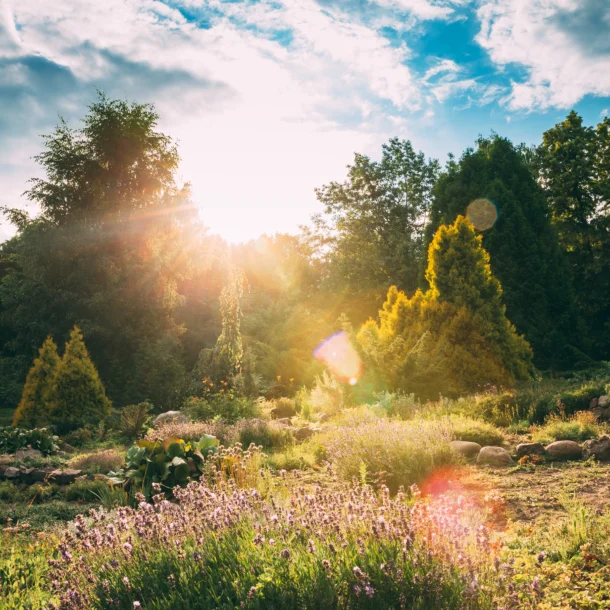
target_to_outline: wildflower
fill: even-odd
[[[280,555],[282,559],[288,560],[290,557],[290,551],[286,548],[285,548],[281,551]]]
[[[141,607],[141,605],[139,601],[135,601],[134,600],[133,605],[134,610],[140,609]]]
[[[537,555],[537,561],[539,564],[543,562],[546,557],[546,553],[543,551]]]
[[[126,576],[124,576],[122,580],[123,584],[128,588],[130,588],[130,582],[128,577]]]
[[[372,598],[374,595],[374,590],[370,585],[366,585],[365,588],[365,594],[368,596],[366,597]]]

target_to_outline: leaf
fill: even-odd
[[[206,434],[202,436],[197,444],[197,448],[202,452],[207,452],[216,450],[220,442],[215,436]]]
[[[169,458],[184,457],[184,448],[182,444],[175,442],[170,444],[166,450]]]

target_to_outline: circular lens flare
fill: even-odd
[[[331,372],[338,380],[351,385],[355,385],[360,377],[362,370],[362,363],[358,354],[350,342],[348,333],[342,330],[335,333],[330,336],[323,341],[314,349],[313,354],[316,359],[326,364]]]
[[[492,228],[496,221],[498,216],[497,208],[492,202],[487,199],[478,199],[473,201],[468,205],[466,214],[468,219],[478,231],[484,231]]]

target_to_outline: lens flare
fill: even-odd
[[[331,372],[338,380],[351,385],[355,385],[360,377],[362,370],[362,363],[358,354],[350,342],[348,333],[342,330],[335,333],[330,336],[323,341],[314,349],[313,354],[316,359],[326,364]]]
[[[468,219],[477,230],[484,231],[492,228],[496,221],[498,216],[497,208],[492,202],[487,199],[478,199],[471,202],[468,206],[466,214]]]

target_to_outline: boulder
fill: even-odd
[[[46,480],[53,471],[53,468],[47,468],[45,469],[32,469],[28,476],[29,481],[38,482],[42,482]]]
[[[284,427],[290,427],[291,425],[291,418],[289,417],[284,417],[286,418],[281,418],[276,420],[276,423]]]
[[[450,443],[451,448],[457,453],[468,459],[477,457],[477,456],[481,450],[481,445],[475,442],[455,440]]]
[[[273,419],[279,419],[290,418],[296,415],[296,411],[293,405],[288,401],[277,402],[279,403],[271,409],[270,414]]]
[[[590,402],[589,408],[592,410],[598,407],[598,398],[592,398]]]
[[[27,449],[23,450],[19,450],[15,452],[15,460],[22,460],[26,458],[37,459],[42,459],[43,455],[41,451],[34,449]]]
[[[188,417],[184,414],[179,411],[168,411],[157,416],[154,421],[153,424],[154,427],[158,427],[165,424],[172,423],[180,423],[178,424],[188,423]]]
[[[320,416],[318,419],[318,423],[322,424],[327,422],[331,419],[330,415],[324,413],[320,415]]]
[[[503,448],[495,446],[486,446],[481,449],[476,460],[478,465],[504,466],[510,465],[513,461],[508,452]]]
[[[293,435],[296,441],[303,441],[309,438],[315,434],[317,430],[307,427],[303,427],[297,429],[293,431]]]
[[[516,455],[518,459],[525,456],[530,455],[542,455],[546,452],[544,446],[540,443],[522,443],[517,446],[516,451]]]
[[[586,459],[593,456],[600,461],[610,461],[610,437],[604,435],[597,439],[585,441],[583,445],[583,457]]]
[[[599,397],[598,401],[597,406],[601,407],[606,408],[610,407],[610,397],[606,395]]]
[[[582,449],[576,442],[568,440],[559,440],[561,441],[556,441],[548,445],[545,449],[546,454],[550,459],[559,460],[579,460],[582,456]]]
[[[56,470],[50,473],[49,478],[55,482],[60,485],[70,485],[82,474],[82,470],[67,469],[65,470]]]
[[[21,474],[20,470],[18,468],[12,467],[7,467],[4,472],[4,477],[7,479],[16,479],[20,478]]]

